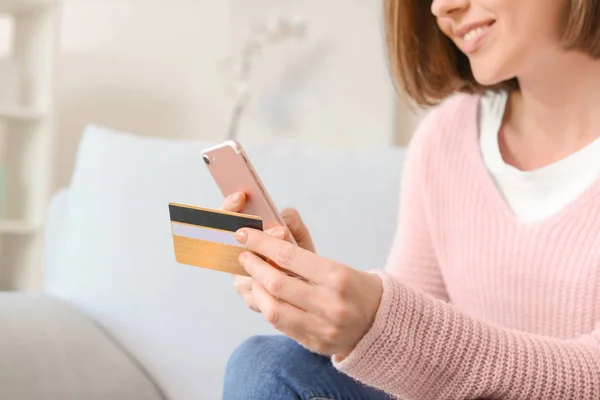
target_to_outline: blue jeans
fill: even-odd
[[[388,400],[392,398],[374,388],[368,387],[354,380],[333,367],[329,358],[316,355],[286,336],[255,336],[245,341],[233,353],[226,368],[223,400],[311,400],[321,399],[344,400]]]

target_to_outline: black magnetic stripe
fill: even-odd
[[[172,222],[176,222],[224,230],[233,232],[245,227],[261,230],[263,230],[263,226],[262,221],[244,217],[201,210],[190,208],[182,207],[170,204],[169,206],[170,218]]]

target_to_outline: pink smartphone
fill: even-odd
[[[258,216],[263,219],[263,226],[265,230],[278,226],[286,226],[278,211],[241,145],[236,140],[229,140],[215,146],[203,150],[201,154],[206,165],[222,194],[226,197],[236,192],[244,192],[247,198],[246,205],[239,213]],[[292,237],[291,242],[296,243]]]

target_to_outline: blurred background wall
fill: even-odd
[[[302,37],[277,43],[267,40],[251,72],[251,79],[246,88],[250,99],[239,125],[237,138],[243,143],[254,141],[289,141],[306,146],[358,148],[406,145],[419,119],[396,95],[387,65],[381,0],[0,0],[0,117],[5,123],[0,125],[0,282],[14,282],[18,288],[37,278],[35,270],[24,265],[40,265],[44,218],[48,198],[58,189],[69,185],[80,139],[87,124],[96,124],[144,136],[219,141],[226,139],[236,98],[227,92],[223,60],[232,55],[236,61],[253,28],[266,26],[272,40],[280,35],[272,27],[280,18],[295,20]]]
[[[308,32],[304,40],[270,48],[254,69],[251,103],[241,122],[239,137],[241,141],[277,139],[289,139],[322,146],[383,146],[406,143],[417,121],[413,113],[397,102],[386,63],[380,0],[67,0],[62,3],[57,83],[57,141],[53,189],[68,185],[79,140],[86,124],[95,123],[143,135],[219,140],[225,137],[231,114],[233,99],[225,92],[218,61],[238,49],[250,27],[278,16],[304,18]],[[10,33],[3,21],[0,25],[0,40]]]
[[[233,100],[225,93],[219,73],[219,59],[235,50],[252,24],[262,23],[272,17],[298,15],[306,21],[307,35],[304,41],[272,47],[256,67],[252,101],[241,123],[239,140],[243,141],[276,138],[296,139],[310,144],[346,146],[379,146],[402,142],[415,123],[401,106],[397,127],[395,95],[385,61],[380,0],[65,0],[62,24],[58,111],[59,135],[56,176],[56,187],[68,184],[79,138],[86,123],[97,123],[145,135],[200,138],[218,140],[226,135]]]

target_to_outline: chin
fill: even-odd
[[[472,66],[473,75],[476,81],[480,84],[486,86],[492,86],[503,82],[512,78],[512,77],[495,67]]]

